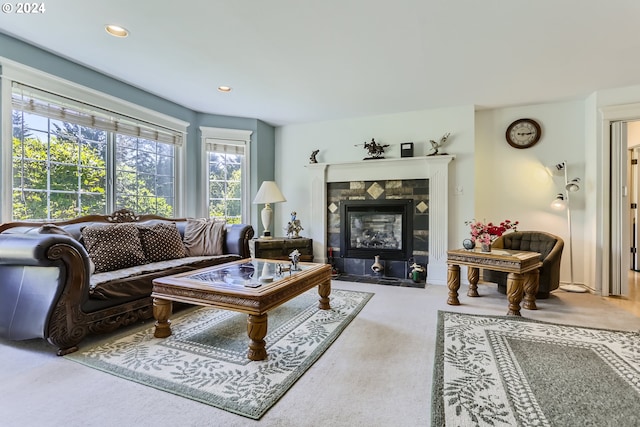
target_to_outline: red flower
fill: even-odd
[[[509,220],[502,221],[499,225],[495,225],[491,222],[485,224],[481,222],[473,220],[465,223],[470,226],[471,232],[471,241],[489,244],[509,230],[517,231],[518,220],[513,222]]]

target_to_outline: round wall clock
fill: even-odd
[[[523,118],[515,121],[509,125],[506,131],[506,140],[514,148],[522,149],[531,147],[539,141],[541,136],[541,127],[534,119]]]

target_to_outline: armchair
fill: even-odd
[[[516,231],[518,232],[507,233],[500,237],[492,244],[492,248],[501,249],[507,249],[540,252],[543,264],[540,270],[540,275],[538,292],[536,296],[537,299],[544,299],[549,297],[549,293],[559,287],[560,275],[560,265],[564,242],[560,237],[541,231]],[[499,292],[506,294],[506,289],[507,273],[497,272],[498,271],[483,270],[483,280],[490,282],[497,283]]]

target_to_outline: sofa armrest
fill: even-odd
[[[74,239],[64,235],[42,234],[22,234],[2,233],[0,237],[0,336],[16,340],[35,338],[47,338],[51,343],[64,348],[68,337],[85,332],[67,329],[74,322],[68,322],[67,316],[77,316],[80,311],[81,304],[88,298],[89,282],[89,260],[87,252],[81,244]]]
[[[244,258],[250,258],[249,241],[254,237],[254,230],[252,226],[247,224],[228,224],[226,227],[226,235],[224,247],[224,254],[237,254]]]

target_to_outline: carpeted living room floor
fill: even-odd
[[[467,298],[465,285],[460,290],[461,306],[455,307],[446,305],[447,287],[440,285],[427,285],[425,289],[339,281],[333,281],[333,288],[374,292],[374,296],[348,327],[322,356],[263,418],[256,421],[91,369],[55,355],[52,347],[41,340],[22,342],[0,341],[0,424],[4,426],[156,426],[160,425],[193,426],[355,426],[428,426],[430,421],[431,387],[438,310],[483,314],[505,315],[507,307],[506,297],[496,292],[495,285],[483,284],[479,285],[480,298]],[[589,294],[569,293],[558,290],[548,299],[538,301],[538,311],[521,310],[525,317],[559,323],[624,330],[640,330],[640,318],[601,297]]]

